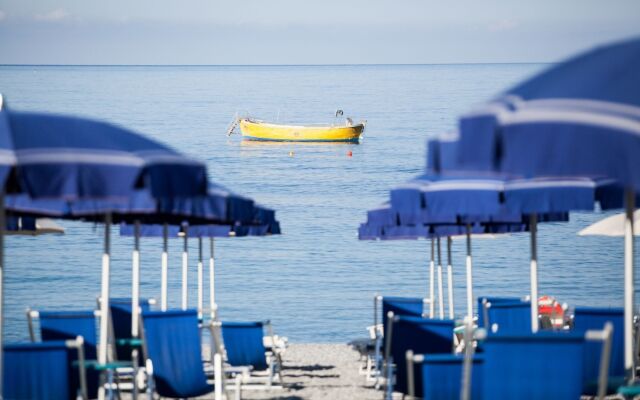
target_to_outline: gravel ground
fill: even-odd
[[[283,355],[283,371],[284,389],[265,391],[255,391],[243,390],[242,399],[280,399],[295,400],[299,399],[312,400],[329,399],[333,400],[372,399],[382,399],[383,393],[372,388],[371,384],[367,385],[364,376],[358,374],[359,361],[358,354],[345,344],[291,344]]]

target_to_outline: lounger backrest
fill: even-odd
[[[396,367],[396,385],[393,390],[407,394],[408,392],[407,383],[406,364],[405,359],[407,350],[411,350],[416,354],[451,354],[453,351],[453,343],[455,322],[452,320],[444,320],[426,319],[418,317],[400,316],[394,317],[391,339],[391,356]],[[416,392],[422,392],[421,386],[416,385]]]
[[[264,332],[263,327],[263,322],[222,322],[221,326],[222,338],[226,352],[227,362],[233,366],[253,366],[255,370],[264,370],[268,368],[266,357],[266,350],[263,343]]]
[[[131,333],[132,312],[131,307],[131,298],[112,298],[110,301],[110,311],[112,322],[114,335],[116,340],[115,344],[117,360],[131,360],[132,348],[129,344],[118,343],[118,339],[131,339]],[[148,299],[140,299],[139,303],[141,308],[142,312],[150,310],[150,304]],[[140,358],[139,363],[143,362]]]
[[[424,310],[424,299],[420,298],[398,297],[382,297],[382,312],[383,334],[387,333],[388,314],[391,310],[395,315],[400,316],[409,316],[422,317]],[[384,339],[382,348],[386,348],[386,339]]]
[[[487,311],[488,319],[488,325],[487,330],[492,333],[494,326],[497,327],[497,331],[504,334],[510,334],[531,333],[531,307],[529,302],[518,301],[516,302],[505,302],[491,303]]]
[[[76,350],[68,349],[64,341],[50,341],[37,343],[4,345],[4,379],[3,383],[5,399],[38,400],[65,400],[76,399],[70,381],[70,353]]]
[[[463,363],[464,359],[462,355],[425,355],[423,363],[418,369],[422,371],[417,375],[418,379],[422,381],[422,391],[415,393],[420,397],[426,400],[446,400],[459,398],[461,393],[462,373]],[[473,359],[471,379],[472,379],[471,394],[471,399],[481,399],[482,394],[483,368],[484,359],[482,355],[476,354]]]
[[[84,355],[87,360],[97,360],[97,320],[94,311],[63,311],[59,312],[47,311],[38,313],[39,317],[41,336],[42,341],[51,342],[49,341],[72,340],[78,336],[82,336],[84,340]],[[93,369],[87,370],[87,376],[88,394],[93,399],[97,394],[99,383],[99,372]],[[72,388],[79,389],[79,383],[77,374],[71,373]],[[77,361],[74,355],[72,361]]]
[[[477,311],[478,313],[478,327],[486,328],[483,309],[485,301],[492,304],[501,303],[512,303],[522,301],[520,298],[514,297],[492,297],[484,296],[477,299],[478,305]]]
[[[625,373],[624,364],[624,335],[623,331],[624,327],[624,310],[621,308],[599,308],[581,307],[575,309],[574,316],[574,330],[578,332],[585,332],[588,330],[602,330],[606,322],[612,322],[613,328],[609,373],[610,377],[624,377]],[[584,363],[585,383],[592,387],[597,383],[600,365],[600,359],[602,343],[597,341],[589,341],[585,343],[585,358]]]
[[[583,378],[582,368],[584,335],[564,332],[541,332],[536,334],[514,335],[495,334],[487,337],[484,344],[483,398],[499,400],[504,399],[540,399],[575,400],[580,398]]]
[[[143,311],[142,316],[143,321],[145,352],[147,357],[152,360],[156,392],[162,397],[179,398],[195,397],[212,391],[213,387],[207,384],[203,367],[197,310],[171,310],[169,311]]]

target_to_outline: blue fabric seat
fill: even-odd
[[[254,370],[261,371],[265,370],[269,368],[266,357],[266,349],[263,343],[264,331],[264,322],[222,322],[221,325],[222,338],[226,352],[227,358],[227,362],[232,366],[252,366]]]
[[[72,359],[77,357],[75,349],[68,348],[65,342],[58,340],[45,342],[22,344],[8,344],[4,346],[4,379],[3,383],[5,399],[35,400],[69,400],[76,399],[76,392],[71,377],[72,372],[71,367]],[[75,374],[79,373],[76,367]]]
[[[422,392],[416,392],[416,395],[426,400],[446,400],[460,398],[462,383],[462,371],[464,359],[461,355],[438,354],[436,355],[425,355],[422,364],[418,368],[418,373],[416,376],[416,382],[421,380],[421,385],[415,385],[422,388]],[[475,400],[482,398],[483,367],[484,361],[483,355],[475,355],[473,359],[472,370],[472,377],[471,398]]]
[[[117,360],[126,361],[131,361],[133,347],[131,341],[132,321],[131,298],[111,298],[109,304],[115,342],[116,355]],[[150,301],[147,299],[140,299],[139,303],[142,312],[150,310]],[[139,355],[138,365],[142,365],[142,354]]]
[[[535,334],[509,335],[498,333],[487,337],[484,343],[483,398],[499,400],[505,399],[536,400],[554,399],[561,400],[579,400],[582,391],[583,373],[584,335],[580,333],[556,332],[540,332]]]
[[[425,311],[424,308],[425,306],[423,298],[397,297],[382,297],[382,314],[383,334],[386,336],[388,319],[387,316],[390,311],[395,314],[393,315],[422,317]],[[382,347],[386,348],[386,340],[383,335],[383,339]]]
[[[97,336],[96,317],[94,311],[46,311],[38,312],[40,324],[41,340],[45,342],[71,340],[76,339],[77,336],[82,336],[84,340],[84,356],[86,360],[96,360],[97,356],[97,344],[98,340]],[[100,372],[93,369],[88,369],[86,373],[88,395],[92,398],[96,398],[99,385]],[[75,392],[79,387],[78,375],[72,372],[71,377],[72,386]],[[77,360],[77,354],[72,357],[72,362]]]
[[[488,319],[487,323],[487,331],[492,333],[494,324],[497,328],[497,331],[504,334],[510,334],[531,333],[532,329],[531,324],[531,307],[530,302],[526,302],[518,300],[513,302],[506,301],[502,302],[491,303],[487,310]]]
[[[624,310],[621,308],[605,308],[577,307],[574,312],[573,327],[575,331],[583,333],[588,330],[602,330],[606,322],[611,322],[613,325],[609,371],[609,384],[608,393],[615,393],[617,385],[625,375],[624,362]],[[584,351],[584,376],[585,384],[583,394],[596,395],[600,364],[600,359],[602,348],[602,343],[597,341],[586,341]]]
[[[494,297],[484,296],[482,297],[478,297],[477,301],[478,305],[478,317],[477,326],[481,328],[489,328],[485,324],[484,311],[483,313],[484,307],[484,302],[493,303],[491,304],[502,303],[510,303],[522,301],[520,298],[514,297]]]
[[[197,310],[171,310],[169,311],[143,311],[142,315],[144,332],[144,346],[146,357],[152,361],[153,367],[153,377],[158,395],[171,398],[182,398],[195,397],[210,393],[214,390],[213,386],[208,384],[203,367],[200,334],[198,324]]]
[[[396,366],[395,370],[396,382],[393,390],[403,393],[408,394],[407,382],[406,359],[406,354],[407,350],[411,350],[416,354],[451,354],[453,351],[454,342],[453,344],[455,321],[451,320],[438,320],[407,316],[395,316],[393,322],[391,333],[390,354],[392,361]],[[422,392],[422,387],[416,383],[416,393]],[[418,375],[414,371],[414,376]]]

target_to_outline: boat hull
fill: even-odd
[[[358,124],[350,126],[302,126],[282,125],[259,122],[243,119],[239,124],[244,140],[292,142],[358,142],[364,130],[364,124]]]

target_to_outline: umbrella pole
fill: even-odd
[[[106,213],[104,223],[104,250],[102,258],[102,267],[100,307],[100,325],[99,336],[98,359],[98,363],[103,365],[107,363],[108,337],[109,315],[110,263],[110,232],[112,220],[112,213]],[[104,399],[105,395],[105,390],[104,385],[100,385],[99,394],[99,399]]]
[[[440,319],[444,319],[444,302],[443,297],[444,299],[443,292],[443,271],[441,257],[441,240],[439,236],[436,240],[437,242],[437,264],[438,294],[439,316]]]
[[[203,259],[202,238],[200,235],[198,238],[198,249],[199,253],[197,267],[197,278],[198,294],[197,292],[198,300],[198,318],[202,321],[203,315],[203,306],[204,302],[203,297]]]
[[[163,249],[161,261],[161,311],[167,311],[167,297],[168,275],[168,225],[166,222],[163,226]]]
[[[538,316],[538,288],[537,253],[537,214],[534,213],[530,215],[530,226],[531,248],[530,276],[531,284],[531,324],[532,332],[536,333],[538,330],[539,321]]]
[[[429,288],[430,309],[429,318],[433,318],[435,313],[434,292],[434,266],[435,268],[434,255],[435,250],[434,247],[434,240],[432,237],[431,242],[431,255],[430,262],[429,279],[429,283],[430,287]]]
[[[210,248],[209,271],[209,288],[210,306],[211,320],[215,319],[217,310],[217,306],[215,300],[215,266],[214,243],[214,239],[212,236],[210,239]]]
[[[188,262],[188,229],[186,226],[184,229],[183,247],[182,260],[182,293],[181,306],[182,310],[187,310],[188,294],[187,284]]]
[[[451,255],[451,250],[452,240],[449,235],[447,238],[447,269],[448,289],[447,294],[448,292],[448,298],[449,318],[454,320],[454,311],[453,288],[452,264]]]
[[[140,286],[140,223],[137,219],[134,224],[134,250],[132,256],[132,315],[131,336],[134,340],[139,337],[139,322],[140,300],[139,292]],[[132,358],[134,372],[133,399],[137,398],[138,392],[137,384],[138,362],[138,347],[132,346],[131,356]]]
[[[635,193],[633,189],[628,188],[625,193],[625,229],[624,250],[625,252],[624,263],[624,359],[627,378],[632,382],[635,378],[633,338],[634,298],[634,226]]]
[[[473,319],[473,290],[472,267],[471,238],[471,229],[470,224],[466,224],[466,245],[467,249],[466,262],[466,274],[467,296],[467,317],[470,324]]]
[[[0,192],[0,227],[3,227],[0,230],[0,399],[3,399],[3,375],[4,369],[3,356],[4,358],[3,349],[4,344],[3,339],[4,330],[3,328],[4,322],[4,232],[6,224],[5,217],[5,201],[4,192]]]

